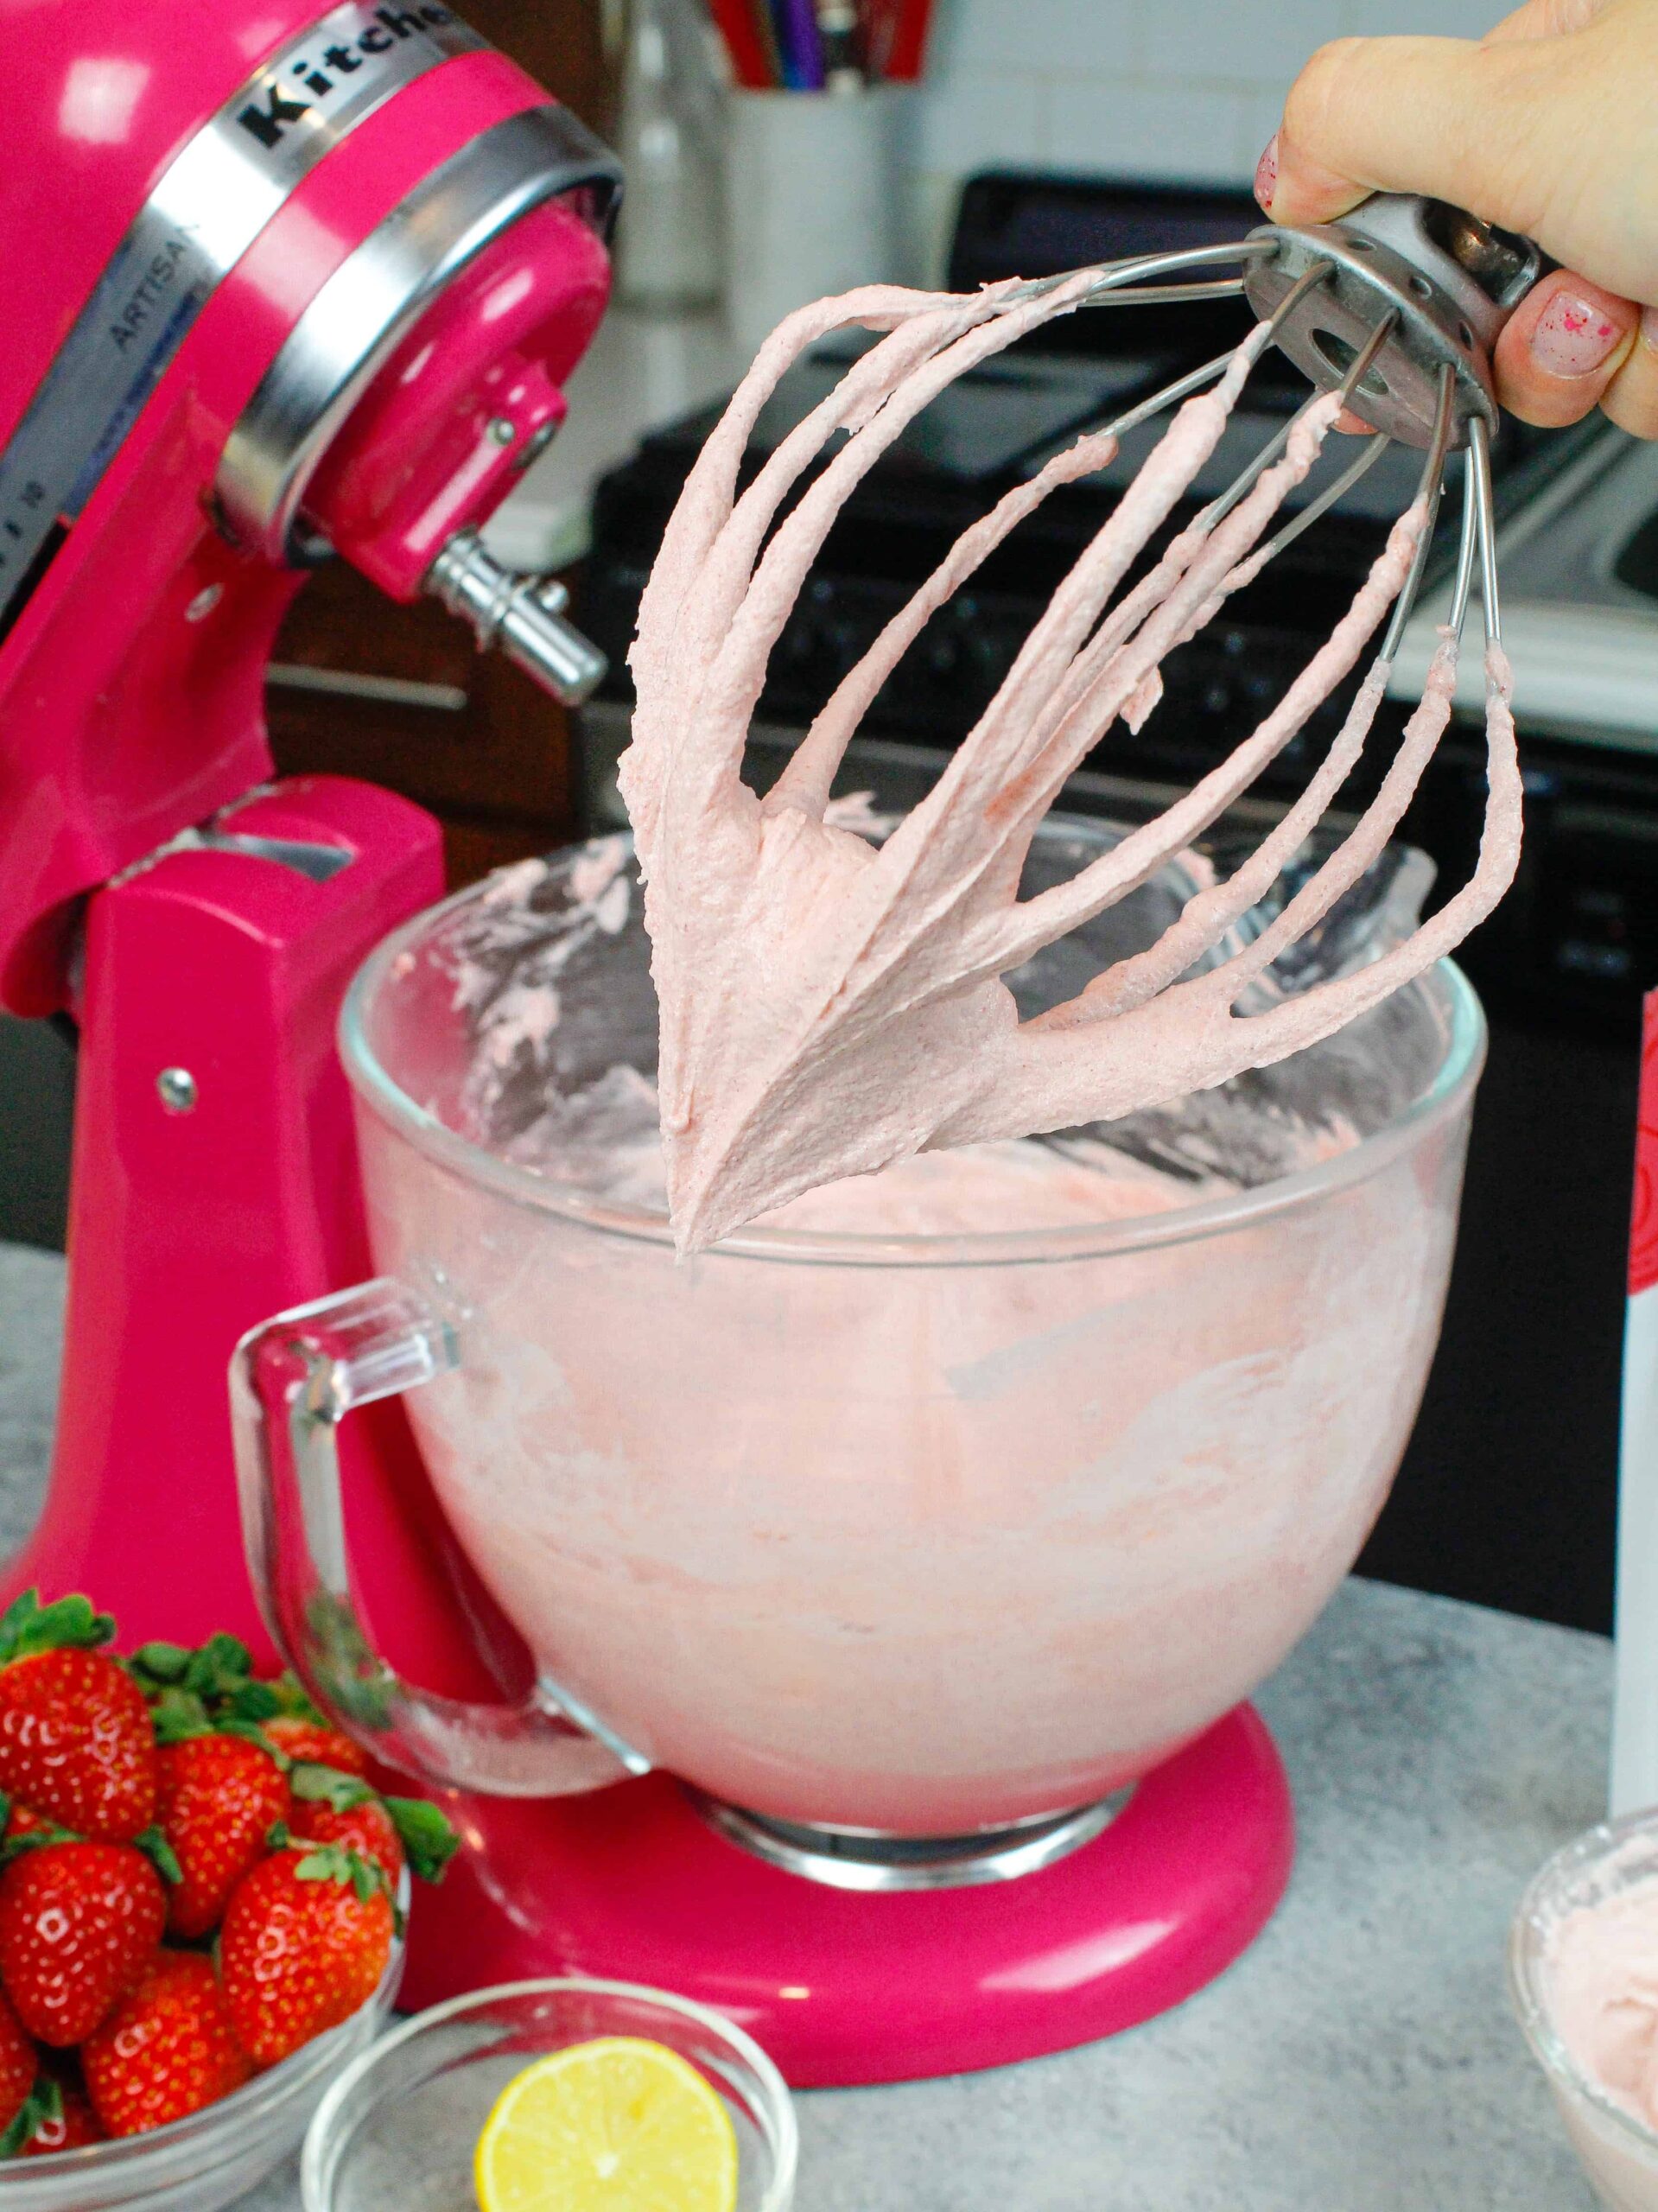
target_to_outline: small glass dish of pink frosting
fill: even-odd
[[[1512,1998],[1523,2031],[1550,2083],[1566,2129],[1590,2179],[1611,2212],[1658,2212],[1658,1808],[1596,1826],[1557,1853],[1535,1875],[1517,1910],[1511,1930],[1508,1967]]]

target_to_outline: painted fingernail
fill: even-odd
[[[1254,181],[1254,194],[1263,211],[1270,213],[1278,174],[1279,135],[1275,132],[1257,162]]]
[[[1531,334],[1530,348],[1534,360],[1545,372],[1565,379],[1585,376],[1601,367],[1620,342],[1624,332],[1598,308],[1569,292],[1560,291],[1552,298]]]
[[[1642,309],[1642,334],[1645,345],[1655,352],[1658,352],[1658,307],[1648,306]]]

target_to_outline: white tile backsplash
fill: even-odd
[[[1154,79],[1178,83],[1189,73],[1249,86],[1286,87],[1306,57],[1320,44],[1347,31],[1348,24],[1339,0],[1270,0],[1272,4],[1253,4],[1239,0],[1208,0],[1202,5],[1189,0],[1164,0],[1147,10],[1147,73]],[[968,6],[982,6],[986,0],[965,0]]]
[[[1200,84],[1136,83],[1132,99],[1122,97],[1121,80],[1077,76],[1054,83],[1051,97],[1047,160],[1057,167],[1079,171],[1106,171],[1134,177],[1229,181],[1239,173],[1245,94],[1236,88]]]
[[[1246,183],[1280,112],[1282,97],[1304,59],[1322,41],[1346,34],[1425,33],[1476,37],[1502,11],[1502,0],[937,0],[931,54],[909,155],[918,201],[942,209],[950,184],[981,167],[1019,164]]]
[[[1010,66],[1036,69],[1058,78],[1074,69],[1094,73],[1138,73],[1144,67],[1149,11],[1143,0],[938,0],[930,66],[948,71],[958,66]]]
[[[980,167],[1046,165],[1053,162],[1048,124],[1051,80],[1035,73],[975,65],[957,68],[924,96],[913,144],[919,157],[914,165],[929,171],[962,175]]]

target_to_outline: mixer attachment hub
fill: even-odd
[[[1280,321],[1274,334],[1277,345],[1320,389],[1337,389],[1367,340],[1384,319],[1393,318],[1386,340],[1358,391],[1359,411],[1375,430],[1422,450],[1432,445],[1443,370],[1454,375],[1452,446],[1466,445],[1470,419],[1478,417],[1495,433],[1499,414],[1492,380],[1491,352],[1505,321],[1541,274],[1543,258],[1535,245],[1443,203],[1409,196],[1376,195],[1337,223],[1299,228],[1266,225],[1250,234],[1249,244],[1263,249],[1246,264],[1244,295],[1263,321],[1277,314],[1294,285],[1322,264],[1325,274]]]

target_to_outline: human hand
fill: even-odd
[[[1274,220],[1296,225],[1334,219],[1374,190],[1415,193],[1445,200],[1532,238],[1564,266],[1542,279],[1511,318],[1496,345],[1494,364],[1500,402],[1524,420],[1546,426],[1575,423],[1597,405],[1636,435],[1658,439],[1658,0],[1528,0],[1478,42],[1431,36],[1339,39],[1318,51],[1290,89],[1282,125],[1257,168],[1256,194]]]

